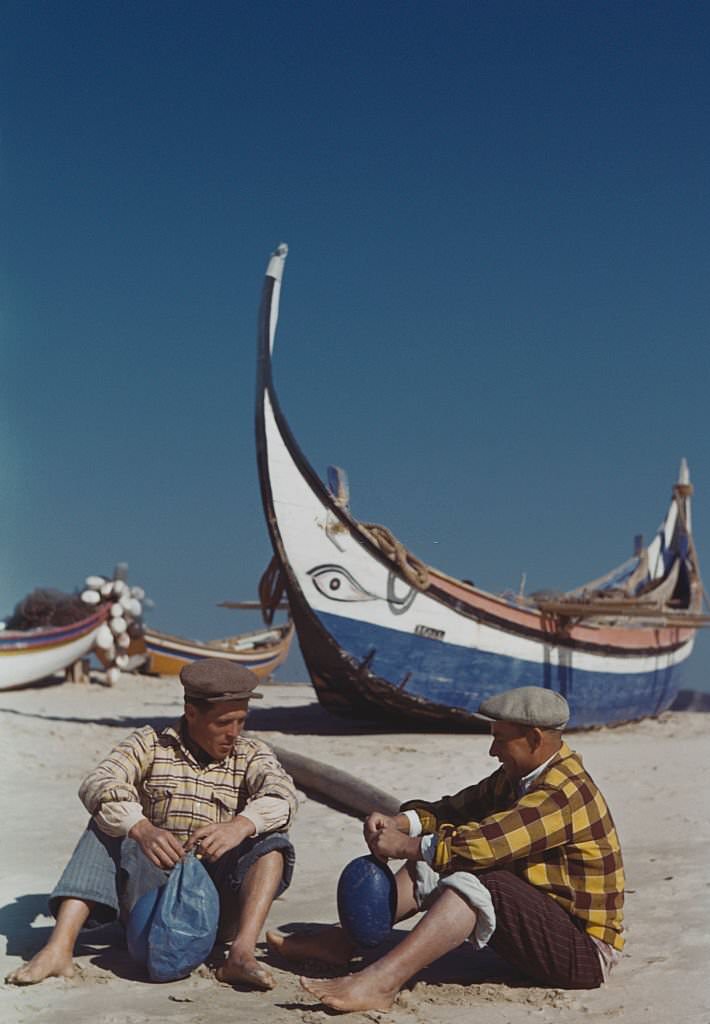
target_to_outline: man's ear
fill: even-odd
[[[532,751],[538,751],[544,740],[543,732],[539,727],[531,727],[528,732],[528,742]]]
[[[195,717],[196,713],[196,709],[194,705],[190,703],[186,702],[184,706],[184,713],[187,720],[189,722],[193,721]]]

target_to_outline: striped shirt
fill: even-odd
[[[157,733],[151,725],[140,728],[115,747],[109,754],[82,782],[78,796],[103,830],[112,834],[124,833],[143,815],[154,825],[172,832],[183,845],[196,829],[207,824],[225,822],[243,812],[250,818],[249,809],[252,804],[258,821],[258,802],[273,808],[275,800],[283,807],[281,815],[269,815],[271,828],[286,829],[293,819],[297,804],[293,782],[267,745],[259,740],[240,735],[231,754],[221,761],[212,760],[202,764],[182,739],[180,722]],[[135,813],[120,813],[135,807]]]
[[[459,870],[480,871],[505,867],[546,893],[574,917],[581,921],[587,933],[619,950],[623,948],[624,871],[620,846],[614,823],[603,796],[583,766],[581,759],[565,743],[525,793],[518,797],[502,767],[479,783],[433,803],[416,800],[402,805],[401,811],[416,810],[423,832],[436,834],[436,847],[432,867],[442,875]]]

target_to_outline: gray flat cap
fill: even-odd
[[[570,716],[570,710],[566,699],[556,692],[537,686],[525,686],[501,692],[483,701],[474,717],[486,721],[501,721],[541,728],[554,729],[562,729],[566,726]]]
[[[259,684],[259,680],[255,674],[245,667],[227,660],[218,658],[205,658],[185,665],[180,672],[180,679],[185,692],[185,697],[212,702],[243,701],[262,698],[263,694],[254,692],[255,687]]]

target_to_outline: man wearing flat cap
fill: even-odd
[[[565,698],[541,687],[526,686],[503,692],[481,703],[478,717],[490,724],[492,739],[489,754],[501,761],[498,770],[482,781],[435,802],[409,800],[394,817],[375,811],[367,818],[364,829],[366,841],[375,857],[405,859],[406,864],[398,871],[396,921],[426,910],[416,927],[396,947],[358,973],[335,979],[301,978],[302,985],[326,1005],[337,1010],[387,1010],[406,981],[424,967],[467,940],[477,949],[487,945],[535,983],[563,988],[596,988],[604,982],[623,948],[622,923],[624,872],[618,837],[606,802],[579,758],[561,738],[570,714]],[[335,926],[314,935],[267,935],[270,946],[290,959],[317,957],[332,964],[346,964],[357,950],[343,929]]]
[[[50,899],[50,909],[58,920],[46,946],[5,980],[17,984],[33,984],[51,976],[71,976],[73,949],[81,929],[120,918],[124,921],[142,895],[164,883],[170,870],[191,850],[200,856],[221,898],[219,939],[229,944],[229,952],[216,974],[220,980],[265,989],[274,987],[273,975],[255,957],[255,945],[274,898],[290,884],[295,854],[286,833],[296,811],[294,784],[265,743],[242,734],[249,700],[262,697],[254,691],[259,679],[246,668],[214,657],[186,665],[179,674],[184,691],[184,716],[160,732],[146,724],[118,745],[83,781],[78,794],[92,817]]]

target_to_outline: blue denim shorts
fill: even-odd
[[[85,927],[97,927],[119,919],[125,920],[132,907],[143,894],[164,884],[170,872],[153,865],[143,853],[138,843],[134,839],[108,836],[100,830],[92,819],[81,837],[62,875],[49,898],[49,910],[55,917],[60,901],[76,897],[92,904],[91,915]],[[203,862],[220,895],[220,900],[232,898],[239,890],[249,869],[262,855],[278,849],[283,856],[283,873],[277,895],[281,895],[290,884],[295,862],[295,851],[286,834],[277,832],[247,839],[213,863]]]

